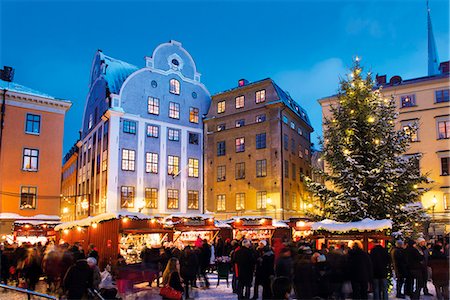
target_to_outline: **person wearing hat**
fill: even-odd
[[[257,299],[259,294],[258,289],[260,284],[263,288],[262,299],[271,299],[272,295],[271,286],[271,282],[273,277],[275,273],[274,268],[274,263],[275,257],[271,247],[268,245],[266,240],[261,240],[257,248],[258,256],[256,261],[255,280],[254,293],[252,299]]]
[[[406,279],[405,286],[405,294],[411,297],[412,300],[420,299],[420,292],[424,285],[423,266],[421,262],[423,261],[423,254],[418,247],[415,247],[416,241],[409,239],[408,241],[408,245],[405,250],[406,257],[408,269],[408,275]],[[420,242],[420,239],[417,240]]]
[[[238,299],[246,299],[250,298],[250,290],[253,280],[253,276],[255,263],[255,259],[252,248],[250,249],[251,245],[251,241],[245,238],[242,243],[242,247],[236,251],[234,260],[236,265],[236,273],[238,286],[237,289],[238,295]],[[245,293],[243,292],[245,287]]]
[[[424,295],[429,296],[433,296],[428,290],[427,283],[430,278],[429,277],[429,271],[428,273],[429,266],[428,262],[429,256],[429,249],[428,249],[426,240],[422,237],[419,237],[416,242],[417,242],[417,246],[420,253],[421,252],[423,256],[422,265],[423,265],[422,270],[424,281],[423,292],[424,290]]]
[[[391,251],[391,258],[393,266],[396,279],[396,298],[400,298],[404,299],[406,295],[402,292],[402,288],[405,282],[405,279],[407,275],[407,263],[404,248],[404,244],[402,240],[397,240],[394,247]]]

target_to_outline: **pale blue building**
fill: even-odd
[[[150,57],[145,57],[145,66],[140,68],[105,55],[101,50],[97,51],[92,64],[90,83],[82,123],[78,170],[78,197],[76,205],[78,218],[90,215],[126,209],[150,214],[201,213],[203,209],[203,127],[202,118],[208,111],[211,101],[209,92],[200,80],[201,76],[191,55],[176,40],[159,45]]]

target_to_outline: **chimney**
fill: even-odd
[[[13,68],[8,66],[4,66],[2,71],[1,69],[0,72],[0,79],[4,81],[11,82],[13,81],[14,75],[14,70]]]
[[[449,63],[450,61],[448,61],[440,63],[439,68],[440,73],[443,74],[449,73]]]
[[[376,78],[376,84],[379,85],[385,85],[386,83],[386,75],[378,75],[377,73]]]
[[[396,85],[401,84],[402,80],[402,78],[400,76],[396,75],[392,77],[391,78],[389,84],[392,85]]]
[[[250,82],[249,81],[245,79],[242,79],[238,80],[238,87],[241,87],[246,85]]]

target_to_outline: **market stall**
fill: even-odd
[[[300,240],[307,238],[313,234],[313,232],[311,229],[312,222],[309,219],[305,218],[290,218],[288,222],[288,224],[291,229],[291,235],[292,239],[294,242],[298,242]]]
[[[228,224],[230,224],[233,230],[233,238],[239,240],[243,238],[250,239],[254,244],[261,240],[265,240],[271,243],[272,238],[274,234],[276,227],[272,223],[273,221],[271,217],[258,217],[247,216],[243,217],[234,217],[227,221]]]
[[[187,245],[194,245],[198,238],[205,239],[209,242],[212,243],[219,233],[220,228],[215,225],[215,221],[211,216],[207,215],[176,216],[175,215],[167,218],[166,221],[166,225],[171,227],[173,230],[173,240],[174,244],[179,245],[183,247]]]
[[[29,243],[33,244],[40,243],[43,245],[50,241],[56,241],[56,233],[54,229],[61,222],[57,221],[29,220],[23,219],[25,220],[17,220],[13,223],[12,230],[12,234],[3,236],[5,241],[11,244],[13,243],[17,243],[20,245],[23,243]]]
[[[367,251],[371,249],[373,245],[373,240],[379,240],[384,247],[386,245],[386,241],[391,239],[390,232],[392,225],[392,221],[387,219],[379,220],[374,220],[366,218],[360,221],[343,223],[327,219],[319,222],[315,222],[311,224],[311,229],[315,233],[310,237],[316,239],[316,248],[321,249],[325,247],[335,246],[336,247],[344,243],[348,245],[352,241],[357,240],[361,241],[365,250]]]

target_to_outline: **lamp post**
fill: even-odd
[[[438,201],[435,195],[434,195],[432,199],[433,204],[432,207],[432,214],[433,230],[433,236],[434,240],[436,238],[435,221],[435,207]]]
[[[269,196],[267,199],[267,204],[268,204],[274,207],[274,216],[276,220],[277,217],[276,204],[273,204],[272,200]]]

